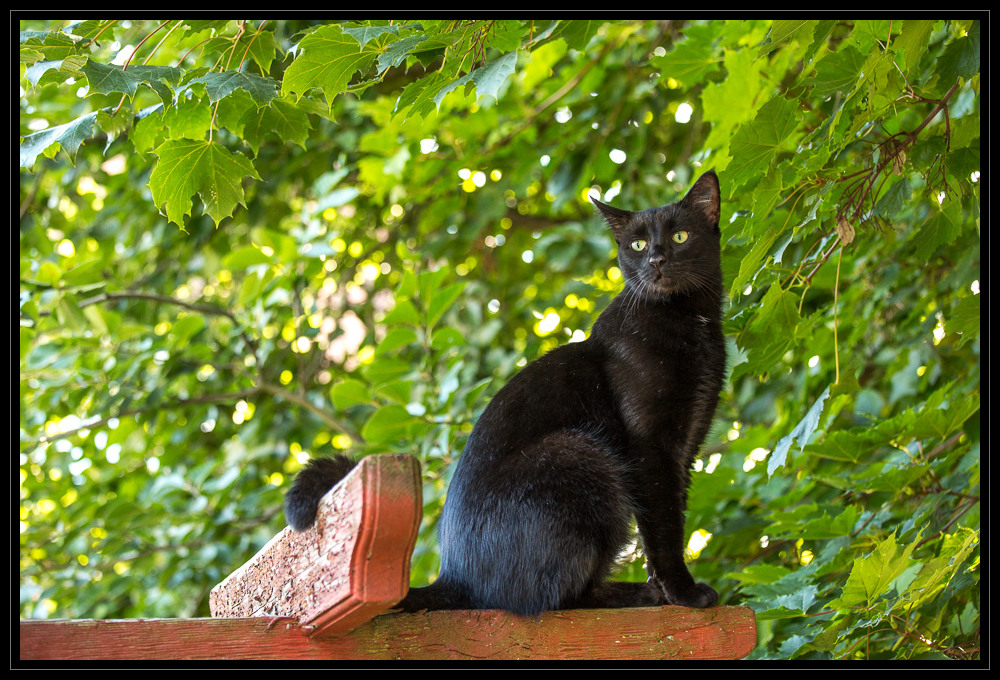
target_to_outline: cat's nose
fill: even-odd
[[[649,261],[652,266],[659,271],[661,267],[665,262],[666,258],[664,254],[656,252],[651,252],[649,257]]]

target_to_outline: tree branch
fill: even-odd
[[[305,398],[271,383],[262,383],[257,389],[290,402],[307,410],[315,415],[329,427],[338,432],[350,436],[356,443],[363,444],[365,440],[360,433],[347,423],[334,417],[327,411],[317,406]]]
[[[257,345],[255,341],[246,335],[234,314],[225,309],[208,304],[190,303],[171,296],[137,291],[125,291],[123,292],[103,293],[97,296],[80,301],[79,307],[85,307],[90,305],[129,299],[139,299],[167,303],[204,314],[227,317],[238,327],[240,336],[255,355],[257,350]]]

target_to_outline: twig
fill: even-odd
[[[160,403],[153,405],[123,411],[88,422],[78,427],[49,436],[39,437],[38,444],[42,445],[70,437],[84,430],[89,430],[102,426],[115,419],[119,419],[141,414],[153,410],[159,411],[168,408],[181,408],[192,405],[240,400],[249,398],[260,392],[260,388],[254,387],[239,392],[211,395],[203,395],[186,399],[179,399],[168,404]]]
[[[80,301],[79,306],[85,307],[90,305],[129,299],[140,299],[171,304],[200,313],[227,317],[240,329],[241,325],[234,314],[227,310],[207,304],[190,303],[170,296],[136,291],[121,292],[103,293],[97,296]],[[254,354],[257,350],[257,343],[241,329],[239,334]]]
[[[329,412],[317,406],[305,398],[271,383],[263,383],[259,386],[259,390],[288,401],[309,411],[315,415],[329,427],[352,438],[356,443],[363,444],[365,440],[362,435],[347,423],[331,416]]]
[[[950,118],[946,104],[958,89],[960,83],[956,82],[919,125],[908,133],[896,133],[879,144],[879,148],[886,152],[878,163],[856,172],[845,175],[835,181],[840,182],[855,180],[853,184],[844,192],[844,203],[838,211],[838,218],[850,216],[858,220],[864,213],[864,206],[870,198],[873,209],[878,192],[873,190],[874,184],[885,169],[891,164],[898,163],[900,158],[913,143],[926,126],[932,122],[939,112],[944,110],[946,119],[946,136],[950,147]]]

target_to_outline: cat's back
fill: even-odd
[[[467,445],[466,457],[473,450],[481,449],[494,455],[518,449],[526,442],[535,441],[554,431],[573,428],[600,429],[608,427],[614,399],[605,369],[608,358],[605,346],[591,339],[558,347],[529,363],[511,378],[491,400],[475,427]]]

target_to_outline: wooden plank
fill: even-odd
[[[20,660],[306,660],[485,660],[544,659],[633,660],[740,659],[751,653],[757,641],[754,612],[745,606],[696,609],[667,606],[618,610],[577,610],[549,612],[535,618],[523,618],[500,610],[385,613],[338,637],[310,637],[296,618],[261,618],[76,621],[22,621],[20,625]]]
[[[286,527],[252,558],[213,589],[209,597],[212,617],[293,617],[312,635],[337,635],[352,629],[401,600],[409,589],[409,565],[419,526],[422,509],[419,461],[412,456],[378,455],[366,457],[322,499],[314,526],[299,534]]]

